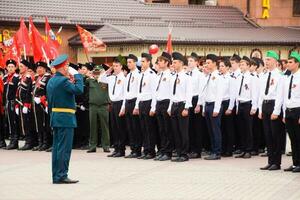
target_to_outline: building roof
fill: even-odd
[[[173,27],[172,34],[172,39],[173,43],[178,44],[244,44],[281,45],[281,44],[288,45],[293,45],[300,44],[300,30],[293,28],[275,27],[253,28],[214,28],[192,27]],[[166,43],[168,32],[168,27],[150,26],[138,26],[132,25],[128,26],[120,25],[111,25],[107,24],[93,33],[105,42],[110,44],[117,43]],[[81,45],[79,35],[68,40],[70,45]]]
[[[50,24],[68,24],[73,25],[77,24],[86,25],[102,25],[106,23],[117,25],[126,25],[131,24],[149,26],[147,25],[166,26],[171,22],[174,26],[203,27],[247,27],[252,26],[243,18],[243,14],[238,9],[231,7],[227,7],[195,5],[182,5],[160,4],[152,4],[146,3],[136,0],[91,0],[87,1],[79,0],[25,0],[1,0],[0,13],[0,21],[13,22],[19,22],[21,15],[26,19],[31,15],[35,22],[44,23],[44,16],[48,16]]]
[[[21,17],[27,19],[31,15],[35,23],[44,23],[44,16],[47,16],[51,24],[64,25],[72,25],[79,24],[86,28],[90,28],[94,30],[94,34],[106,43],[162,43],[166,42],[168,31],[168,25],[171,23],[173,27],[172,38],[172,42],[186,44],[190,43],[199,44],[278,44],[295,45],[300,44],[300,30],[296,28],[273,27],[265,28],[259,27],[244,17],[241,11],[233,7],[225,6],[181,5],[161,4],[150,4],[137,0],[91,0],[87,1],[77,0],[70,0],[66,1],[58,0],[28,0],[24,1],[16,0],[2,0],[0,10],[0,22],[18,23]],[[79,36],[75,36],[69,39],[69,45],[81,45]]]

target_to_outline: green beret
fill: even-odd
[[[104,69],[101,65],[96,65],[93,70],[94,71],[100,71]]]
[[[278,61],[279,59],[279,55],[274,51],[271,50],[267,52],[266,57],[274,58],[274,59]]]
[[[289,58],[293,58],[299,62],[300,62],[300,56],[297,52],[293,51],[293,53],[292,51],[289,57]]]

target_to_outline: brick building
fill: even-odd
[[[149,44],[159,44],[160,52],[164,50],[167,38],[169,23],[173,26],[172,38],[174,50],[179,51],[187,55],[194,51],[203,56],[209,53],[226,56],[236,53],[249,56],[254,54],[262,57],[265,51],[272,49],[276,50],[283,57],[287,57],[292,48],[299,51],[300,37],[299,21],[297,17],[292,17],[288,20],[278,16],[283,15],[279,10],[275,12],[274,0],[270,0],[269,19],[260,19],[259,7],[250,6],[257,0],[252,0],[249,8],[243,3],[248,1],[221,0],[215,1],[180,0],[160,1],[160,3],[137,0],[91,0],[87,3],[83,1],[71,0],[67,1],[53,0],[34,0],[20,1],[2,0],[0,10],[0,32],[2,38],[12,36],[18,28],[21,15],[28,21],[29,16],[33,16],[33,21],[42,33],[44,28],[44,16],[48,16],[49,21],[55,32],[60,26],[64,26],[60,36],[62,43],[61,51],[70,55],[72,62],[87,62],[75,25],[79,24],[92,32],[106,43],[108,47],[106,52],[89,54],[95,63],[110,62],[114,56],[121,55],[125,56],[131,53],[139,54],[144,51],[148,51]],[[218,6],[199,5],[204,3]],[[289,22],[284,24],[280,21]],[[283,0],[288,2],[293,0]]]

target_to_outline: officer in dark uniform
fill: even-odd
[[[27,71],[29,68],[33,70],[34,70],[34,66],[31,63],[24,59],[20,63],[19,67],[20,73],[20,79],[16,94],[16,103],[15,107],[16,111],[16,114],[20,116],[20,124],[21,134],[26,137],[25,138],[25,145],[19,149],[24,151],[32,149],[34,146],[34,135],[32,131],[33,124],[32,123],[32,117],[31,113],[32,109],[32,85],[34,77],[31,76]]]
[[[36,132],[38,135],[38,146],[32,149],[35,151],[39,150],[40,151],[44,151],[49,148],[50,148],[51,144],[51,132],[49,124],[50,120],[49,119],[48,108],[46,96],[46,89],[48,82],[51,78],[51,74],[47,72],[49,69],[47,65],[47,63],[41,61],[36,63],[37,70],[37,74],[33,85],[33,108],[34,120]]]
[[[75,113],[76,112],[75,101],[75,95],[83,94],[83,80],[82,75],[78,74],[76,70],[68,66],[68,56],[64,54],[55,59],[50,65],[56,68],[56,72],[54,76],[49,80],[47,87],[47,94],[48,104],[50,113],[50,124],[53,129],[53,138],[52,161],[52,176],[53,184],[68,184],[77,183],[77,180],[72,180],[68,178],[68,172],[69,164],[72,148],[74,129],[77,125]]]
[[[9,144],[6,148],[7,150],[16,149],[18,148],[18,144],[19,134],[17,127],[17,116],[15,112],[15,98],[18,85],[19,81],[19,75],[15,72],[16,70],[16,61],[12,60],[8,60],[6,63],[6,68],[8,72],[3,78],[4,86],[3,104],[5,105],[5,111],[6,123],[7,121],[9,135],[11,139]]]

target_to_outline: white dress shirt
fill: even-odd
[[[275,100],[275,104],[273,112],[273,114],[278,115],[280,114],[282,106],[282,89],[284,78],[284,77],[276,67],[273,71],[268,71],[261,76],[259,82],[260,83],[259,90],[259,99],[258,103],[259,113],[262,113],[262,105],[264,100]],[[267,82],[269,75],[270,73],[269,88],[268,92],[269,93],[265,94],[266,90]]]
[[[237,79],[238,81],[236,85],[238,92],[237,100],[237,104],[238,106],[238,102],[246,102],[251,101],[252,106],[251,109],[252,110],[257,110],[258,104],[258,96],[259,92],[258,85],[258,80],[257,76],[251,75],[249,71],[246,72],[241,74]],[[243,84],[241,88],[241,83],[244,76]],[[239,93],[240,91],[240,95]]]
[[[150,68],[149,68],[143,72],[141,72],[139,79],[138,88],[138,92],[137,99],[135,107],[137,110],[140,101],[145,101],[152,100],[151,107],[151,111],[154,111],[155,109],[155,92],[156,88],[157,76],[154,71]]]
[[[172,94],[173,83],[171,81],[171,77],[174,75],[171,75],[171,73],[169,69],[162,71],[158,74],[157,75],[155,93],[155,98],[158,102],[159,101],[167,99],[170,99]]]
[[[174,74],[176,75],[171,76],[171,83],[172,87],[171,88],[171,92],[172,92],[169,106],[168,111],[171,111],[171,107],[173,103],[184,102],[185,104],[185,109],[192,107],[192,96],[193,98],[191,83],[192,85],[192,80],[190,75],[188,75],[183,70],[178,73]],[[176,80],[176,88],[175,93],[174,95],[174,90],[175,82]]]
[[[125,77],[122,71],[120,73],[116,75],[112,74],[113,75],[108,75],[105,73],[99,76],[101,77],[98,78],[98,82],[107,83],[108,85],[108,91],[110,100],[114,102],[115,101],[121,101],[124,99],[125,89]]]
[[[283,104],[284,118],[285,116],[285,112],[286,108],[296,108],[300,107],[300,71],[298,68],[298,71],[296,73],[292,74],[289,76],[285,76],[283,90]],[[291,87],[290,98],[289,97],[289,89],[291,81],[291,78],[293,78]]]
[[[213,112],[220,113],[221,105],[223,99],[224,93],[224,79],[221,75],[220,77],[218,70],[214,70],[208,77],[207,82],[205,86],[204,98],[204,102],[208,102],[209,103],[214,102],[214,108]],[[205,109],[202,110],[205,111]]]

